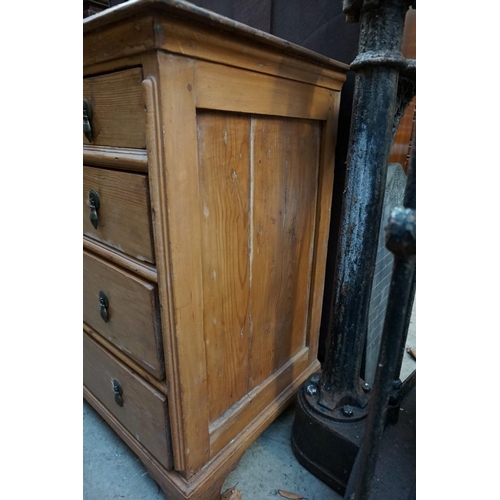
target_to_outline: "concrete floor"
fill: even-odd
[[[283,498],[276,491],[280,489],[302,495],[308,500],[342,500],[340,496],[301,466],[294,457],[290,443],[291,428],[293,421],[294,411],[293,406],[285,411],[247,450],[236,469],[229,475],[221,491],[234,487],[242,491],[244,500],[266,500]],[[131,500],[164,500],[164,496],[155,483],[149,476],[140,461],[91,407],[84,401],[83,411],[84,425],[83,453],[84,469],[84,500],[126,499]],[[415,369],[416,363],[406,352],[401,376],[403,380]],[[416,348],[416,303],[408,337],[407,345]]]

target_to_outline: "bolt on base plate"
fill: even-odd
[[[311,396],[307,394],[307,387],[312,384],[310,378],[299,390],[298,398],[292,430],[292,449],[299,463],[340,494],[344,494],[351,470],[363,439],[366,419],[357,420],[350,420],[354,417],[341,416],[341,420],[332,420],[315,411],[307,399],[313,397],[317,402],[317,394]],[[343,410],[339,408],[338,412],[342,414]],[[349,407],[345,411],[349,412]]]

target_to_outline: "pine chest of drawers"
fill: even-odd
[[[120,5],[84,21],[83,141],[84,325],[84,396],[140,458],[169,499],[217,499],[223,481],[249,445],[283,409],[306,378],[319,369],[317,353],[333,181],[337,115],[346,66],[186,3],[177,1],[141,0]]]

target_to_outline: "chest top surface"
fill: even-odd
[[[256,71],[266,73],[273,69],[277,72],[282,68],[288,66],[304,67],[317,76],[311,83],[339,90],[349,66],[277,37],[181,0],[131,0],[84,19],[83,24],[84,46],[84,68],[122,57],[129,57],[153,50],[160,50],[206,60],[215,60],[238,67],[237,59],[241,57],[243,66],[246,58],[254,57]],[[234,59],[229,62],[229,56]]]

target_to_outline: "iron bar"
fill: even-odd
[[[405,192],[404,208],[398,207],[393,212],[386,230],[386,246],[394,255],[394,263],[388,302],[376,374],[371,397],[364,438],[360,453],[355,492],[346,496],[350,500],[365,500],[369,499],[380,443],[386,422],[386,416],[390,394],[393,388],[394,375],[398,362],[400,347],[405,334],[406,315],[412,286],[415,264],[416,242],[416,145],[415,139]]]
[[[350,67],[356,71],[353,113],[347,166],[346,183],[337,258],[327,346],[320,388],[319,406],[331,412],[348,405],[362,411],[367,406],[368,395],[360,378],[360,370],[367,323],[368,309],[375,265],[377,242],[386,181],[388,160],[393,134],[393,124],[397,109],[397,92],[399,72],[408,68],[408,61],[400,54],[405,15],[409,5],[408,0],[381,0],[377,2],[366,2],[360,9],[361,28],[358,55]]]
[[[398,122],[405,107],[409,104],[415,65],[400,55],[405,16],[411,0],[344,0],[344,11],[351,20],[361,19],[359,52],[351,67],[356,73],[349,150],[346,165],[346,183],[339,234],[332,300],[329,315],[329,325],[322,374],[311,376],[300,389],[292,432],[292,448],[299,462],[342,495],[345,491],[350,473],[363,441],[371,389],[360,377],[360,373],[367,323],[370,297],[376,258],[389,155],[395,129],[394,123]],[[390,377],[392,385],[394,368]]]
[[[411,286],[409,301],[406,314],[405,321],[405,334],[403,339],[399,348],[399,355],[398,360],[394,374],[394,380],[396,381],[400,380],[400,375],[404,357],[406,352],[405,349],[406,343],[409,327],[411,321],[412,311],[416,290],[416,269],[414,269]]]

